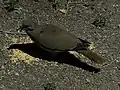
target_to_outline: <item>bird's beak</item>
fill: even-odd
[[[26,28],[27,28],[27,26],[21,25],[17,30],[17,31],[21,31],[20,32]]]

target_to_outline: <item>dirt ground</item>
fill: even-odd
[[[0,0],[0,90],[120,90],[120,0]],[[102,56],[106,59],[106,64],[103,66],[95,63],[82,56],[81,55],[80,60],[76,59],[74,56],[67,53],[60,58],[62,59],[53,60],[50,56],[50,54],[38,49],[34,44],[29,44],[32,42],[25,32],[20,32],[17,30],[22,23],[22,21],[27,19],[31,19],[38,23],[38,24],[42,24],[49,23],[57,25],[78,37],[93,43],[92,50]],[[7,49],[11,46],[12,49],[10,50]],[[16,44],[12,46],[12,44]]]

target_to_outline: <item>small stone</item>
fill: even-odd
[[[118,28],[120,28],[120,24],[118,24]]]
[[[88,79],[86,79],[87,83],[90,83],[90,80]]]
[[[1,66],[1,69],[5,69],[5,67],[3,66]]]
[[[15,75],[18,76],[19,76],[19,73],[16,72]]]

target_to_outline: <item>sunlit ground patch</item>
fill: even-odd
[[[95,49],[96,47],[94,43],[92,41],[90,45],[88,48],[91,50]]]
[[[21,60],[26,63],[30,63],[29,64],[34,61],[35,61],[35,58],[31,56],[26,53],[25,53],[22,51],[18,49],[12,49],[11,52],[10,56],[9,54],[11,60],[12,60],[13,63],[15,63],[19,61],[20,60]],[[14,43],[12,44],[21,44],[32,43],[32,40],[28,37],[22,37],[20,38],[13,38],[10,40]]]

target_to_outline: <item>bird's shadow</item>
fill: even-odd
[[[76,56],[70,54],[69,52],[65,52],[61,53],[58,55],[56,56],[58,57],[52,57],[54,56],[50,53],[37,46],[35,43],[28,43],[26,44],[14,44],[10,45],[9,49],[8,47],[9,51],[11,49],[18,49],[34,57],[39,58],[43,60],[51,61],[55,61],[55,62],[68,64],[76,67],[81,68],[90,72],[95,72],[96,73],[100,71],[100,69],[98,68],[94,68],[96,67],[91,66],[84,62],[82,62],[78,59],[74,57]]]

